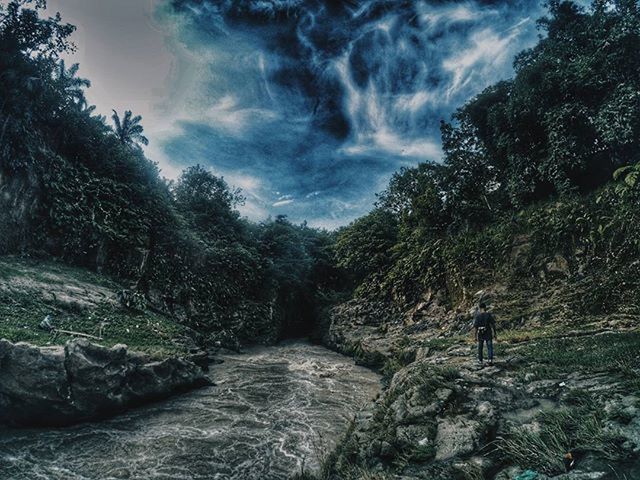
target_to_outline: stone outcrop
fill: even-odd
[[[149,401],[160,399],[181,391],[210,384],[201,367],[188,360],[177,357],[154,361],[146,356],[128,351],[126,346],[120,345],[108,348],[93,344],[85,340],[73,340],[64,347],[37,347],[23,343],[14,344],[5,340],[0,340],[0,424],[16,426],[62,426],[110,415]]]
[[[539,358],[531,356],[526,349],[533,341],[508,343],[502,340],[498,343],[500,350],[496,365],[479,368],[475,363],[475,343],[469,341],[472,313],[456,310],[431,318],[420,315],[427,307],[414,308],[406,312],[393,312],[360,299],[349,301],[334,307],[324,325],[322,340],[329,347],[354,357],[356,362],[382,370],[386,387],[380,397],[357,415],[349,432],[336,451],[331,479],[356,478],[364,471],[373,478],[400,480],[451,480],[455,479],[536,480],[556,479],[579,480],[608,478],[606,459],[596,450],[588,454],[578,448],[576,470],[562,474],[562,458],[566,451],[554,451],[548,466],[528,471],[530,460],[514,456],[507,442],[526,431],[537,432],[545,415],[556,411],[575,414],[578,422],[595,411],[606,410],[606,415],[598,416],[602,438],[615,438],[617,459],[624,459],[616,467],[621,477],[639,478],[640,426],[638,397],[615,371],[536,370]],[[499,287],[478,291],[475,298],[493,304],[493,298],[506,295]],[[576,411],[580,394],[595,403],[583,414]],[[565,328],[562,336],[587,335],[598,336],[597,330],[574,332]],[[528,326],[539,324],[532,315],[524,321]],[[550,344],[549,348],[562,348],[563,343]],[[515,322],[502,322],[507,325],[520,325]],[[561,259],[555,263],[564,268]]]

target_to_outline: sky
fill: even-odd
[[[539,35],[535,20],[545,13],[538,1],[344,0],[48,0],[48,11],[61,13],[64,20],[78,26],[73,38],[79,50],[67,61],[80,63],[80,75],[92,81],[86,97],[109,119],[112,109],[140,114],[150,144],[145,154],[158,163],[164,176],[175,179],[185,166],[201,164],[243,191],[246,201],[240,212],[255,222],[281,213],[295,222],[307,221],[312,226],[334,229],[369,211],[395,170],[426,161],[442,161],[439,127],[461,105],[492,83],[512,76],[513,55],[534,45]]]

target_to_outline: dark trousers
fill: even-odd
[[[493,345],[492,338],[484,338],[478,337],[478,358],[481,363],[483,360],[483,348],[485,341],[487,345],[487,352],[489,360],[493,360]]]

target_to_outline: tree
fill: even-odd
[[[178,208],[193,229],[213,239],[228,238],[236,237],[242,228],[236,208],[245,201],[240,189],[230,187],[222,177],[218,177],[205,168],[198,164],[184,170],[173,188],[173,194]]]
[[[417,166],[409,168],[404,167],[393,175],[386,190],[379,194],[377,206],[390,212],[396,216],[400,224],[401,229],[408,234],[411,230],[418,229],[436,234],[444,231],[450,222],[450,218],[445,209],[445,195],[444,174],[446,170],[443,165],[432,163],[422,163]]]
[[[112,121],[113,119],[115,130],[115,134],[122,144],[133,147],[134,146],[139,146],[139,144],[148,145],[149,141],[143,134],[143,128],[141,124],[142,117],[138,115],[134,117],[131,111],[127,110],[121,119],[116,111],[113,109]]]
[[[379,208],[356,220],[339,232],[335,245],[337,262],[338,266],[345,268],[354,273],[359,280],[363,279],[372,274],[384,271],[391,263],[391,250],[397,240],[397,222],[395,216],[387,211]]]
[[[69,99],[74,103],[84,109],[89,109],[88,107],[83,89],[91,86],[91,82],[89,80],[82,78],[76,76],[79,69],[79,65],[77,62],[67,69],[64,60],[61,59],[54,70],[53,79]]]

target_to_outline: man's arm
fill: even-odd
[[[497,334],[495,318],[493,314],[491,314],[491,327],[493,330],[493,338],[496,339],[497,339]]]

